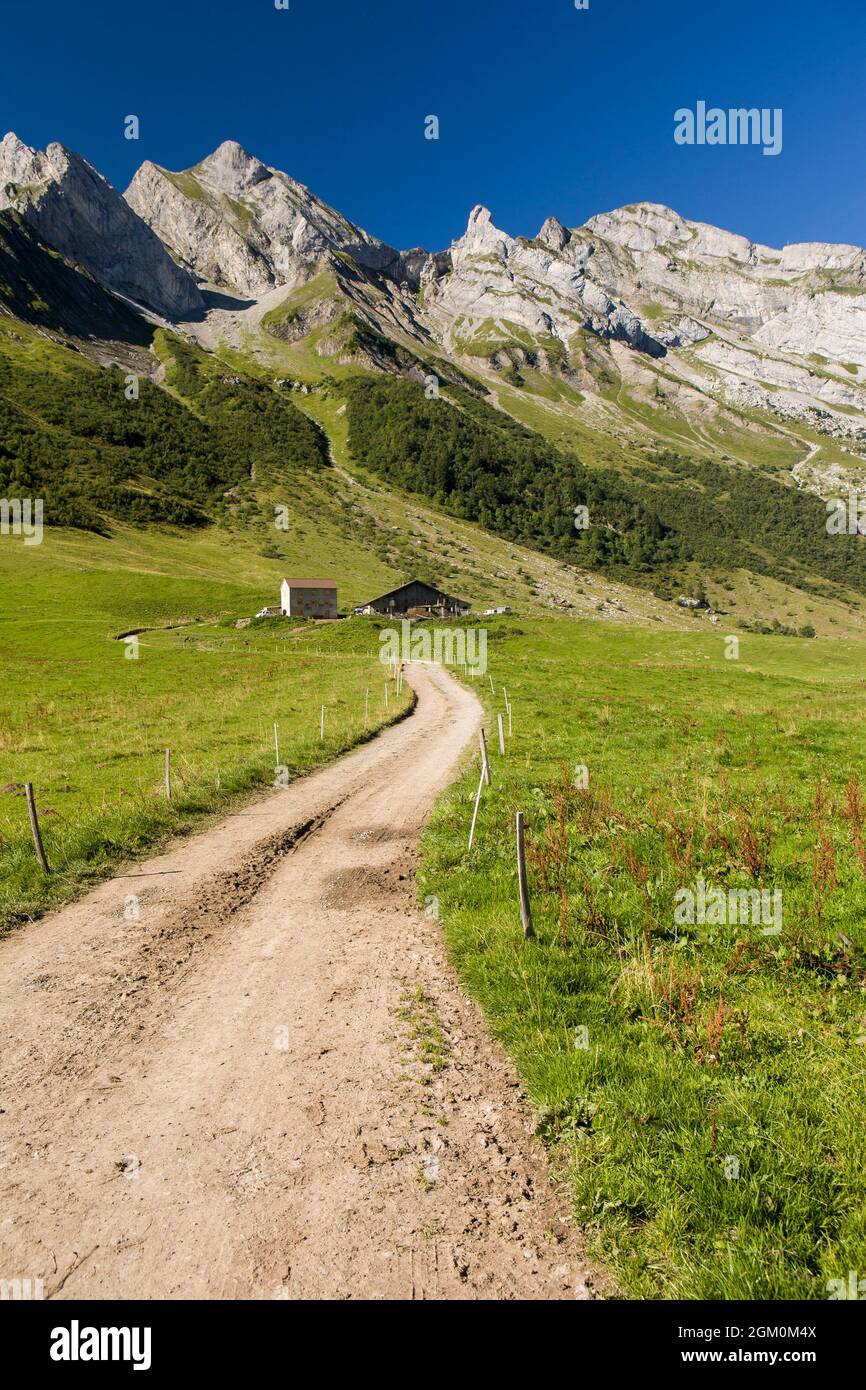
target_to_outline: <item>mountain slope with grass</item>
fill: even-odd
[[[862,535],[828,535],[822,495],[856,478],[860,462],[859,306],[864,256],[855,248],[789,247],[779,254],[646,203],[607,214],[573,230],[550,218],[535,239],[508,237],[480,207],[448,252],[396,251],[230,140],[189,171],[174,172],[145,164],[121,200],[81,158],[53,145],[43,155],[10,136],[2,144],[8,210],[0,213],[0,408],[3,414],[0,490],[45,498],[49,523],[111,531],[111,524],[211,526],[253,509],[286,507],[276,494],[304,488],[339,455],[357,496],[390,493],[398,511],[417,498],[448,527],[455,517],[530,551],[562,568],[550,604],[584,611],[582,574],[647,592],[634,607],[667,621],[679,596],[695,599],[694,619],[806,632],[858,629],[866,576]],[[801,321],[820,311],[827,320],[819,362],[799,363]],[[387,551],[397,578],[435,569],[404,536]],[[158,262],[161,312],[128,292]],[[727,387],[759,371],[779,388],[764,401]],[[129,230],[122,269],[104,270],[112,228]],[[100,244],[88,247],[85,228],[96,207],[104,209]],[[260,538],[277,560],[285,532]],[[526,581],[510,597],[525,601]]]

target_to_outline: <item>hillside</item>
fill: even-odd
[[[321,391],[309,396],[278,395],[252,377],[226,379],[227,366],[174,338],[158,333],[156,348],[163,358],[164,390],[142,381],[139,401],[126,401],[122,374],[106,372],[21,324],[0,330],[0,411],[6,424],[0,451],[0,486],[13,496],[31,487],[45,497],[48,544],[27,548],[4,536],[0,556],[5,595],[39,607],[87,590],[86,574],[139,574],[140,614],[133,605],[115,613],[116,628],[148,619],[155,576],[165,577],[157,618],[163,622],[190,612],[243,616],[274,600],[283,573],[338,569],[341,611],[392,587],[416,571],[465,595],[477,608],[516,602],[525,611],[599,611],[616,619],[666,617],[666,605],[614,578],[597,578],[524,546],[510,543],[347,469],[339,398]],[[332,453],[315,416],[331,429]],[[186,598],[183,579],[196,581]]]
[[[827,535],[824,501],[859,479],[866,431],[866,339],[859,337],[865,256],[854,247],[760,247],[652,204],[633,205],[570,230],[551,217],[535,239],[509,237],[481,207],[447,252],[396,251],[321,201],[307,188],[228,141],[192,169],[174,173],[145,163],[122,199],[82,158],[54,144],[42,155],[9,135],[0,147],[0,306],[7,324],[0,335],[0,492],[44,497],[48,523],[112,535],[117,525],[217,528],[282,566],[308,569],[301,514],[341,540],[329,557],[343,572],[364,571],[353,550],[373,549],[384,588],[416,572],[466,591],[471,600],[672,621],[739,623],[823,633],[860,631],[866,569],[862,536]],[[447,536],[459,521],[497,538],[508,560],[487,562],[488,541],[452,546]],[[409,513],[419,503],[437,540],[428,546]],[[675,605],[680,594],[707,599],[688,619]],[[123,239],[123,257],[109,266],[111,238]]]

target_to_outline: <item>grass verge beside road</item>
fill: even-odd
[[[514,1059],[540,1115],[539,1132],[567,1173],[574,1213],[627,1295],[646,1298],[728,1299],[828,1298],[828,1280],[866,1274],[866,1172],[863,1162],[866,1070],[866,749],[861,734],[864,688],[862,647],[743,636],[738,660],[726,660],[724,637],[603,628],[598,625],[508,620],[491,627],[490,667],[495,687],[475,682],[491,712],[503,709],[502,687],[513,704],[514,731],[503,760],[491,735],[494,787],[484,792],[473,851],[466,850],[477,767],[443,799],[425,837],[421,892],[438,897],[447,941],[462,978]],[[782,891],[782,933],[766,936],[761,922],[677,923],[677,890],[696,887],[699,876],[711,887]],[[525,811],[537,941],[521,938],[516,889],[514,813]],[[579,789],[580,764],[589,770],[589,788]]]

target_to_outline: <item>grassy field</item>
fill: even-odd
[[[652,596],[582,575],[370,484],[336,473],[321,479],[287,476],[282,486],[241,488],[235,509],[218,525],[185,531],[163,527],[133,528],[113,521],[110,536],[47,527],[43,544],[27,548],[14,536],[0,537],[0,925],[21,921],[104,875],[121,859],[272,779],[273,721],[281,723],[281,752],[299,773],[352,744],[366,687],[378,692],[381,672],[365,622],[291,634],[285,625],[240,633],[218,625],[277,601],[281,575],[333,573],[335,555],[342,612],[418,573],[481,605],[508,602],[516,592],[528,609],[543,613],[555,599],[591,609],[609,597],[626,603],[631,614],[663,608]],[[26,780],[34,783],[53,876],[44,880],[33,860],[23,790]],[[127,660],[118,632],[177,624],[174,632],[141,636],[138,660]],[[173,748],[175,799],[169,808],[161,795],[164,747]],[[287,507],[290,528],[284,533],[272,524],[276,505]],[[321,702],[329,705],[324,746],[319,746],[318,725]],[[369,726],[380,722],[374,695]]]
[[[407,710],[412,695],[406,686],[398,699],[392,679],[385,709],[385,670],[378,660],[378,633],[365,619],[338,624],[259,623],[237,632],[230,617],[217,624],[200,619],[217,611],[250,612],[249,589],[209,581],[97,571],[89,574],[34,574],[0,621],[3,679],[0,688],[0,931],[60,902],[108,874],[117,863],[176,833],[194,828],[206,814],[224,810],[246,794],[277,782],[273,724],[278,723],[281,778],[290,780],[337,756]],[[33,782],[51,874],[46,878],[38,868],[29,831],[23,782]],[[146,631],[139,636],[137,657],[116,635],[132,626],[184,621],[171,631]],[[172,749],[172,801],[164,793],[164,748]],[[325,738],[320,738],[321,705],[325,705]],[[365,692],[369,690],[369,720],[365,727]]]
[[[659,1298],[826,1297],[826,1281],[866,1269],[866,1179],[862,1163],[866,1045],[866,750],[858,734],[865,684],[860,643],[740,636],[739,658],[727,660],[725,634],[539,617],[531,613],[488,621],[494,690],[475,682],[492,713],[509,690],[515,730],[482,803],[476,847],[465,852],[475,772],[443,799],[426,836],[423,893],[438,896],[451,952],[464,979],[516,1061],[540,1114],[539,1130],[571,1184],[575,1216],[626,1295]],[[392,689],[386,712],[376,623],[233,626],[268,598],[282,562],[258,552],[260,513],[191,536],[116,528],[113,539],[49,532],[42,547],[0,546],[0,657],[0,925],[10,927],[64,901],[135,855],[274,783],[273,722],[279,723],[281,762],[295,778],[364,738],[364,691],[371,690],[369,730],[401,713]],[[782,891],[782,931],[768,936],[761,923],[701,924],[676,920],[676,894],[705,886]],[[530,871],[538,940],[523,942],[515,904],[514,810],[527,815]],[[40,875],[30,841],[22,783],[34,781],[52,875]],[[359,542],[351,593],[384,575]],[[173,749],[174,799],[163,796],[163,750]],[[421,537],[427,514],[391,499],[395,524],[401,507]],[[116,634],[143,627],[135,660]],[[493,541],[504,564],[521,565],[520,551]],[[473,557],[469,527],[454,532],[455,558],[465,543]],[[324,542],[311,526],[310,564]],[[325,740],[319,740],[320,705],[326,704]],[[378,495],[359,480],[366,504]],[[298,546],[308,521],[298,512]]]
[[[492,712],[503,708],[503,686],[513,706],[514,731],[503,760],[495,749],[493,788],[485,792],[473,852],[465,849],[477,768],[443,799],[425,837],[422,893],[437,895],[449,946],[463,979],[516,1062],[540,1115],[539,1131],[567,1176],[576,1216],[626,1296],[646,1298],[731,1299],[827,1298],[827,1280],[866,1270],[866,1172],[863,1165],[866,1071],[866,745],[860,735],[865,681],[861,645],[743,636],[738,659],[726,659],[723,636],[605,629],[588,624],[502,620],[489,645],[495,700],[486,681],[480,691]],[[698,890],[698,878],[710,889],[757,888],[781,893],[781,932],[745,914],[687,923],[678,890]],[[524,810],[537,940],[523,941],[516,899],[514,812]]]

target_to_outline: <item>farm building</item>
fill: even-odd
[[[283,612],[288,616],[293,617],[337,619],[337,590],[335,581],[328,579],[316,579],[284,578],[281,587],[281,604]]]
[[[376,613],[386,615],[400,614],[450,616],[465,614],[471,609],[469,604],[414,578],[405,584],[355,609],[355,613],[366,614]]]

